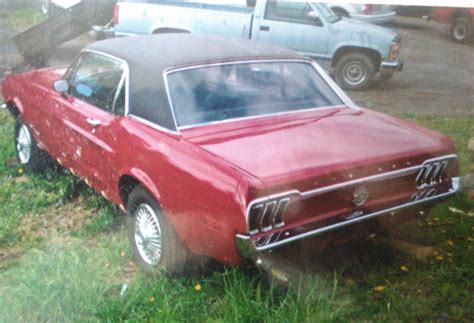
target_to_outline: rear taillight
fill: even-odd
[[[372,4],[366,4],[363,6],[363,10],[364,14],[370,14],[372,11]]]
[[[118,25],[119,23],[119,8],[120,8],[118,4],[115,4],[113,12],[113,23],[114,25]]]
[[[268,231],[282,227],[284,224],[283,216],[290,201],[290,196],[278,198],[268,201],[257,203],[252,203],[252,205],[249,209],[248,218],[248,222],[249,230],[250,234],[254,234],[268,232]]]

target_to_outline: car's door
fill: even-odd
[[[255,17],[254,26],[252,36],[255,39],[280,45],[300,52],[314,58],[325,57],[328,53],[328,29],[321,17],[319,17],[319,11],[311,6],[309,2],[302,1],[300,2],[277,0],[272,0],[267,2],[263,16]]]
[[[59,109],[63,109],[64,123],[64,137],[66,154],[72,170],[98,191],[107,190],[110,184],[111,165],[110,161],[114,158],[116,146],[119,140],[116,135],[120,126],[120,118],[125,114],[126,67],[124,62],[95,52],[85,52],[80,57],[78,61],[66,76],[69,86],[67,94],[62,96]]]

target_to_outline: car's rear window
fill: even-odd
[[[344,105],[342,101],[311,64],[303,62],[276,61],[278,62],[255,62],[226,64],[193,68],[168,73],[167,80],[171,103],[176,119],[178,127],[184,127],[212,123],[227,120],[276,114],[308,109]]]

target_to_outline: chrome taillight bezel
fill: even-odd
[[[432,189],[442,184],[448,180],[446,174],[446,170],[449,165],[451,160],[455,159],[458,156],[452,155],[444,158],[431,159],[424,162],[416,177],[415,181],[415,185],[418,190],[423,190]]]
[[[291,201],[297,194],[297,192],[291,192],[284,194],[255,200],[250,203],[247,209],[247,230],[251,236],[260,233],[264,233],[283,227],[285,224],[283,216]]]

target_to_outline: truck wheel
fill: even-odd
[[[155,273],[162,269],[171,274],[181,274],[185,265],[187,254],[186,249],[158,204],[150,193],[142,186],[137,186],[131,193],[128,200],[128,225],[129,239],[134,257],[138,265],[148,272]]]
[[[37,172],[45,170],[48,166],[48,161],[49,159],[46,153],[39,149],[30,129],[20,118],[17,118],[15,129],[15,144],[17,160],[23,167],[27,172]]]
[[[472,35],[472,27],[470,19],[467,17],[459,17],[461,18],[456,18],[453,25],[452,24],[451,34],[453,39],[457,42],[461,43],[465,43],[470,40],[470,39]]]
[[[375,68],[373,62],[366,54],[360,53],[347,53],[340,58],[336,63],[335,72],[335,80],[343,89],[354,90],[361,90],[367,88],[374,76],[375,72]]]

